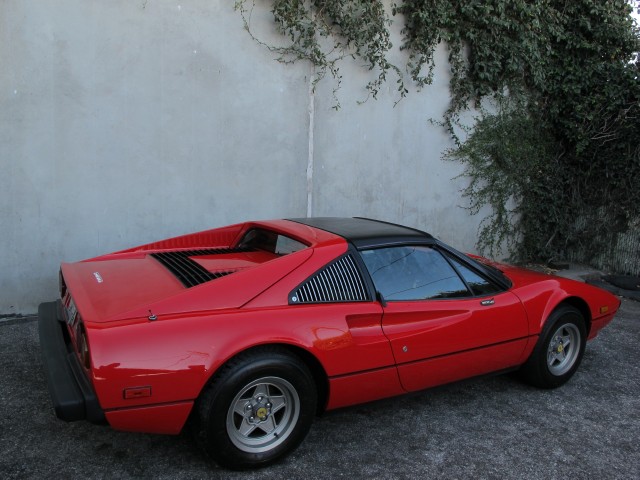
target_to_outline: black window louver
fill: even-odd
[[[352,256],[347,254],[320,270],[293,291],[289,296],[289,304],[327,303],[369,301],[370,299],[366,286]]]
[[[222,277],[232,273],[234,271],[216,272],[210,272],[189,257],[198,256],[235,253],[244,252],[249,251],[246,249],[233,249],[219,248],[217,249],[206,249],[163,252],[151,253],[150,255],[157,260],[176,276],[185,287],[190,288]]]

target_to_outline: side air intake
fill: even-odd
[[[320,270],[293,291],[289,296],[289,304],[295,304],[350,302],[369,301],[370,299],[365,284],[352,256],[347,254]]]

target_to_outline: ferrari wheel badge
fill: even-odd
[[[256,415],[260,420],[264,421],[266,418],[268,413],[266,408],[265,407],[261,407],[256,411]]]

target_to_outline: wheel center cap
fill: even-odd
[[[562,353],[564,349],[563,345],[561,344],[559,344],[557,348],[557,352],[560,353]]]
[[[268,411],[266,407],[262,407],[258,408],[255,414],[262,421],[266,419],[268,414]]]

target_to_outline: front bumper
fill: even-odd
[[[614,313],[603,316],[592,320],[591,325],[590,332],[589,330],[588,340],[591,340],[597,336],[600,331],[612,321],[615,315],[615,311]]]
[[[64,321],[61,314],[61,301],[49,302],[40,304],[38,312],[40,345],[45,372],[49,391],[57,417],[66,421],[88,420],[94,423],[103,423],[105,419],[104,413],[100,405],[90,382],[83,371],[78,358],[74,350]]]

